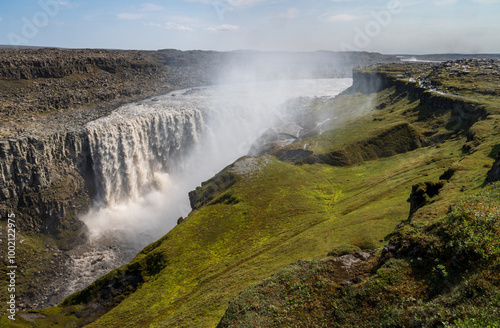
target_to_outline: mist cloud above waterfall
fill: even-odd
[[[243,49],[278,51],[344,50],[342,44],[353,44],[365,34],[370,38],[357,50],[390,53],[483,52],[500,52],[500,45],[495,42],[500,25],[497,14],[500,10],[500,0],[406,0],[308,1],[288,0],[284,1],[264,0],[180,0],[159,3],[155,1],[113,0],[99,3],[74,0],[62,2],[47,0],[40,1],[54,8],[43,22],[29,20],[47,12],[37,0],[19,2],[5,1],[0,4],[2,30],[6,33],[0,34],[0,44],[12,44],[14,39],[33,45],[84,48],[160,49],[164,48],[216,50],[221,51]],[[382,12],[395,5],[401,6],[402,10],[388,18]],[[13,39],[12,34],[20,37]]]

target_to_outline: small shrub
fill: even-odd
[[[481,319],[467,318],[463,320],[461,319],[455,320],[453,324],[451,325],[447,323],[445,324],[445,328],[499,328],[500,326],[500,320],[496,319],[486,320]]]

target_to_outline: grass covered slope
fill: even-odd
[[[346,93],[330,101],[314,103],[299,123],[310,128],[302,139],[283,149],[273,151],[274,156],[244,157],[204,184],[191,197],[195,209],[183,222],[161,239],[145,248],[130,264],[109,273],[84,290],[69,297],[62,305],[37,312],[41,317],[34,322],[18,320],[19,326],[44,327],[86,326],[96,327],[216,327],[226,311],[228,303],[248,287],[256,284],[290,264],[302,260],[316,260],[285,271],[291,273],[280,279],[286,283],[290,277],[292,284],[274,295],[306,295],[289,298],[301,303],[287,303],[281,308],[293,313],[283,319],[292,318],[297,326],[307,326],[307,321],[301,324],[300,308],[318,309],[325,315],[334,305],[306,305],[315,299],[311,283],[329,287],[324,296],[340,298],[344,279],[350,287],[353,272],[370,282],[369,268],[374,266],[375,256],[358,262],[351,273],[348,269],[338,274],[340,281],[328,279],[344,266],[332,260],[323,261],[330,252],[335,255],[367,249],[378,250],[388,241],[395,225],[408,218],[409,210],[408,198],[417,184],[431,185],[442,180],[438,194],[423,190],[422,200],[412,194],[416,206],[410,222],[416,226],[446,215],[450,206],[466,195],[481,190],[496,153],[499,128],[497,118],[498,103],[477,101],[477,110],[462,111],[451,102],[421,101],[413,91],[415,87],[406,77],[395,77],[411,66],[397,66],[392,73],[380,73],[394,80],[376,93]],[[222,324],[235,325],[254,322],[252,318],[283,312],[267,307],[261,312],[259,306],[269,304],[256,286],[249,298],[255,311],[240,312],[231,310],[236,316],[226,315]],[[367,294],[367,302],[362,301],[365,294],[350,294],[356,302],[349,308],[341,308],[347,320],[364,306],[377,307],[378,301]],[[394,261],[397,274],[387,273],[388,280],[409,276],[413,267],[404,260],[398,259],[387,262],[388,270]],[[297,160],[286,153],[296,154],[300,150],[307,150],[307,156]],[[387,308],[388,317],[399,311],[398,304]],[[414,297],[426,295],[428,289],[419,287]],[[276,323],[272,317],[261,322]],[[279,161],[284,155],[289,161]]]
[[[500,327],[500,240],[500,183],[495,183],[483,191],[463,199],[444,217],[422,224],[408,224],[397,231],[391,239],[391,253],[383,253],[382,262],[358,260],[358,268],[347,270],[340,259],[317,261],[304,261],[289,266],[258,285],[245,290],[232,302],[218,327],[447,327]]]
[[[394,87],[407,96],[407,104],[416,103],[414,107],[406,107],[403,101],[389,111],[393,114],[398,111],[417,114],[418,119],[412,125],[420,127],[429,142],[435,144],[411,152],[408,163],[421,151],[430,152],[435,149],[437,158],[453,154],[453,142],[463,142],[460,159],[439,177],[432,176],[434,158],[421,170],[416,167],[423,182],[413,186],[409,200],[413,208],[410,219],[399,225],[391,236],[389,243],[375,260],[361,261],[346,275],[346,266],[338,263],[343,257],[331,260],[297,262],[258,284],[247,289],[231,302],[218,327],[277,327],[281,326],[302,327],[500,327],[500,250],[498,241],[500,237],[500,184],[487,185],[484,168],[498,152],[498,112],[500,105],[499,97],[484,97],[485,92],[480,92],[475,99],[470,91],[466,100],[458,96],[456,106],[444,107],[442,101],[432,102],[414,97],[426,92],[424,99],[436,91],[415,90],[415,84],[407,80],[405,65],[391,65],[373,69],[381,80],[401,76]],[[463,100],[484,114],[476,115],[458,110],[463,108]],[[447,76],[434,67],[429,75]],[[459,66],[460,61],[442,64],[446,68]],[[437,193],[430,193],[429,186],[441,186]],[[445,212],[443,206],[450,202],[454,203]],[[473,63],[469,67],[477,67],[484,63]],[[323,152],[336,153],[324,147]],[[465,134],[467,138],[463,140],[459,137]],[[379,96],[389,89],[383,89]],[[376,142],[366,143],[373,146]]]

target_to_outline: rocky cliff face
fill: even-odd
[[[494,182],[500,180],[500,154],[498,154],[495,161],[490,169],[487,174],[487,180],[490,182]]]
[[[88,142],[83,134],[65,133],[55,133],[44,138],[30,137],[0,142],[0,212],[3,218],[9,211],[17,210],[21,213],[19,222],[21,230],[33,233],[43,233],[57,236],[66,229],[77,230],[82,226],[75,217],[78,212],[85,211],[90,204],[88,192],[91,188],[85,181],[84,177],[88,174],[92,164],[89,161],[89,153]]]
[[[88,141],[83,134],[71,132],[57,132],[46,136],[25,137],[0,141],[0,215],[3,221],[10,214],[16,214],[17,242],[16,256],[22,269],[17,276],[19,287],[16,294],[22,301],[18,304],[19,309],[40,307],[49,302],[55,290],[65,285],[57,280],[66,275],[69,268],[67,264],[68,256],[65,252],[84,242],[87,238],[85,225],[77,217],[89,210],[91,203],[90,198],[92,187],[86,177],[90,172]],[[7,250],[2,247],[0,254]]]
[[[9,55],[0,62],[0,75],[2,78],[18,80],[28,80],[40,78],[62,78],[74,74],[82,74],[91,73],[94,68],[98,68],[109,73],[116,73],[120,70],[132,70],[153,73],[160,69],[160,65],[147,56],[147,52],[135,52],[131,54],[127,52],[100,50],[96,51],[82,50],[76,50],[40,49],[29,51],[13,51],[3,50],[1,55]]]
[[[169,74],[167,67],[157,62],[149,52],[137,52],[90,50],[71,50],[42,49],[38,50],[0,50],[0,86],[4,91],[2,104],[0,108],[3,118],[3,123],[8,125],[17,124],[16,120],[38,119],[40,114],[50,114],[60,110],[73,109],[103,103],[111,104],[122,101],[130,101],[135,98],[150,95],[166,85],[165,77]]]
[[[477,121],[485,118],[487,114],[485,109],[477,104],[474,97],[469,97],[469,93],[480,94],[489,95],[497,93],[482,81],[485,75],[497,76],[499,61],[487,59],[483,60],[470,59],[468,60],[454,60],[437,64],[433,63],[402,64],[380,65],[375,71],[369,67],[353,70],[353,87],[347,92],[375,93],[392,86],[399,94],[408,95],[411,99],[419,101],[422,107],[430,108],[434,111],[439,112],[450,110],[453,118],[448,122],[447,128],[455,130],[472,126]],[[470,74],[462,90],[455,86],[457,77]],[[477,87],[474,83],[484,87]]]

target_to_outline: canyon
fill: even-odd
[[[132,325],[216,326],[229,327],[244,322],[250,325],[272,326],[274,321],[312,323],[287,297],[330,318],[333,308],[308,304],[310,299],[292,289],[271,302],[275,310],[267,303],[268,287],[285,285],[284,275],[313,294],[309,284],[322,282],[341,294],[327,294],[350,305],[354,300],[341,298],[344,291],[361,292],[357,286],[367,286],[394,267],[397,275],[404,271],[406,258],[436,259],[434,279],[446,279],[444,268],[458,276],[464,273],[437,255],[428,255],[428,245],[412,237],[424,222],[438,222],[463,196],[484,188],[485,179],[496,180],[498,147],[496,139],[498,60],[456,60],[440,63],[382,63],[352,70],[357,59],[364,65],[395,58],[364,53],[335,55],[352,59],[313,76],[323,78],[353,77],[352,87],[335,96],[350,84],[317,98],[276,99],[290,115],[269,115],[269,107],[256,111],[260,99],[273,100],[269,95],[255,99],[240,97],[248,106],[237,112],[233,104],[217,103],[220,119],[200,97],[199,106],[161,108],[163,103],[185,104],[211,89],[201,85],[226,82],[225,95],[238,82],[260,81],[271,91],[272,79],[282,78],[283,66],[274,71],[253,66],[241,74],[236,69],[239,59],[220,60],[231,63],[223,74],[213,58],[253,55],[165,51],[175,58],[160,57],[160,53],[134,53],[141,58],[160,58],[137,66],[118,59],[116,71],[100,60],[91,59],[85,64],[129,82],[123,89],[136,87],[143,91],[101,99],[101,92],[87,91],[88,100],[79,104],[80,95],[67,107],[8,107],[2,122],[1,161],[1,214],[16,213],[24,244],[19,254],[34,269],[20,277],[21,294],[26,301],[20,309],[32,309],[61,302],[40,286],[55,286],[68,277],[67,261],[87,261],[103,276],[90,285],[72,285],[72,294],[60,306],[21,314],[25,326],[123,326],[123,314]],[[87,242],[97,228],[84,214],[99,217],[98,206],[111,208],[126,199],[141,200],[141,195],[171,185],[179,163],[208,165],[206,156],[194,157],[187,150],[198,144],[206,151],[215,151],[199,140],[210,141],[207,127],[230,130],[222,139],[212,139],[219,145],[239,133],[245,136],[225,148],[238,150],[210,169],[206,175],[195,177],[181,193],[190,199],[180,215],[172,216],[168,234],[158,231],[134,248],[118,247],[120,235],[109,235],[105,249],[96,250]],[[4,69],[4,79],[64,83],[91,70],[78,62],[71,68],[41,73],[40,64],[22,64],[31,68],[14,73],[13,69]],[[163,80],[146,89],[137,87],[149,81],[129,77],[143,70],[154,77],[160,71]],[[421,322],[396,309],[390,314],[405,324]],[[307,61],[291,78],[310,78],[311,64]],[[257,133],[243,134],[244,126],[265,121]],[[334,317],[354,322],[348,306]],[[296,64],[298,59],[326,55],[315,53],[311,57],[301,54],[282,65]],[[233,115],[243,121],[225,128],[223,123]],[[187,76],[177,80],[165,73],[167,69]],[[145,307],[130,307],[141,298]],[[467,263],[469,255],[460,253],[460,261]],[[370,316],[383,308],[369,307]],[[418,308],[408,307],[412,315],[420,313]],[[15,125],[27,121],[23,132]],[[86,259],[77,257],[90,252],[93,256]],[[385,308],[392,306],[387,295]],[[413,252],[407,244],[417,245]]]

